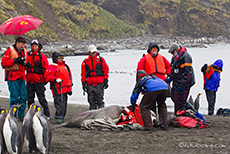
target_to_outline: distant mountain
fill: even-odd
[[[0,23],[2,23],[11,17],[19,15],[29,14],[43,20],[44,21],[37,30],[34,30],[25,34],[26,37],[31,38],[35,37],[40,39],[43,41],[72,41],[76,39],[87,39],[94,38],[98,39],[115,38],[123,38],[141,36],[148,34],[160,34],[168,36],[182,36],[201,37],[205,36],[210,37],[225,36],[230,34],[230,0],[189,0],[110,0],[28,0],[16,1],[8,0],[0,0]],[[14,36],[4,36],[0,35],[0,42],[14,39]]]

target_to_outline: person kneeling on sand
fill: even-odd
[[[140,109],[143,120],[145,130],[152,130],[153,128],[153,122],[152,122],[149,109],[151,105],[157,101],[158,105],[158,111],[160,122],[160,128],[164,130],[168,130],[167,121],[167,107],[165,101],[168,94],[168,85],[164,81],[153,75],[147,75],[145,71],[143,70],[138,70],[136,76],[136,84],[132,93],[130,100],[132,105],[135,106],[136,104],[136,100],[137,100],[140,93],[142,92],[144,95],[141,101],[140,105]]]

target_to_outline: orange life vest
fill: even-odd
[[[72,78],[71,74],[68,70],[68,69],[61,65],[56,64],[52,64],[56,66],[59,71],[58,78],[62,79],[62,87],[72,86]],[[57,87],[58,89],[58,86]]]
[[[156,73],[160,73],[165,74],[165,65],[162,55],[158,54],[154,59],[151,54],[148,54],[144,56],[146,56],[145,68],[145,72],[148,74]]]
[[[9,67],[4,68],[7,70],[5,71],[18,71],[19,69],[19,64],[15,63],[11,66]],[[16,51],[13,46],[11,48],[10,46],[11,58],[11,59],[18,58],[18,55]]]

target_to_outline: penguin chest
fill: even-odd
[[[11,125],[9,119],[10,118],[6,118],[3,126],[3,134],[7,149],[8,152],[14,154],[16,154],[18,150],[18,149],[16,145],[16,135],[15,137],[16,132],[13,132],[12,127],[11,129]]]
[[[33,125],[32,125],[35,138],[36,142],[36,145],[39,150],[41,151],[39,152],[45,153],[46,147],[44,146],[43,139],[43,133],[44,129],[42,125],[40,119],[39,121],[39,117],[35,115],[33,118]]]

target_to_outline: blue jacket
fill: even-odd
[[[148,75],[146,76],[145,76],[141,78],[137,81],[131,96],[130,99],[131,104],[134,105],[136,104],[136,100],[137,100],[140,93],[143,92],[145,94],[146,92],[162,90],[168,90],[168,84],[162,80],[157,77],[152,75],[153,76]]]
[[[217,91],[219,86],[220,86],[220,71],[217,70],[212,67],[216,66],[222,69],[223,68],[223,64],[222,60],[219,59],[215,61],[211,67],[213,68],[210,68],[214,71],[213,72],[209,78],[206,78],[208,77],[204,74],[205,81],[204,88],[206,90],[210,90]]]

